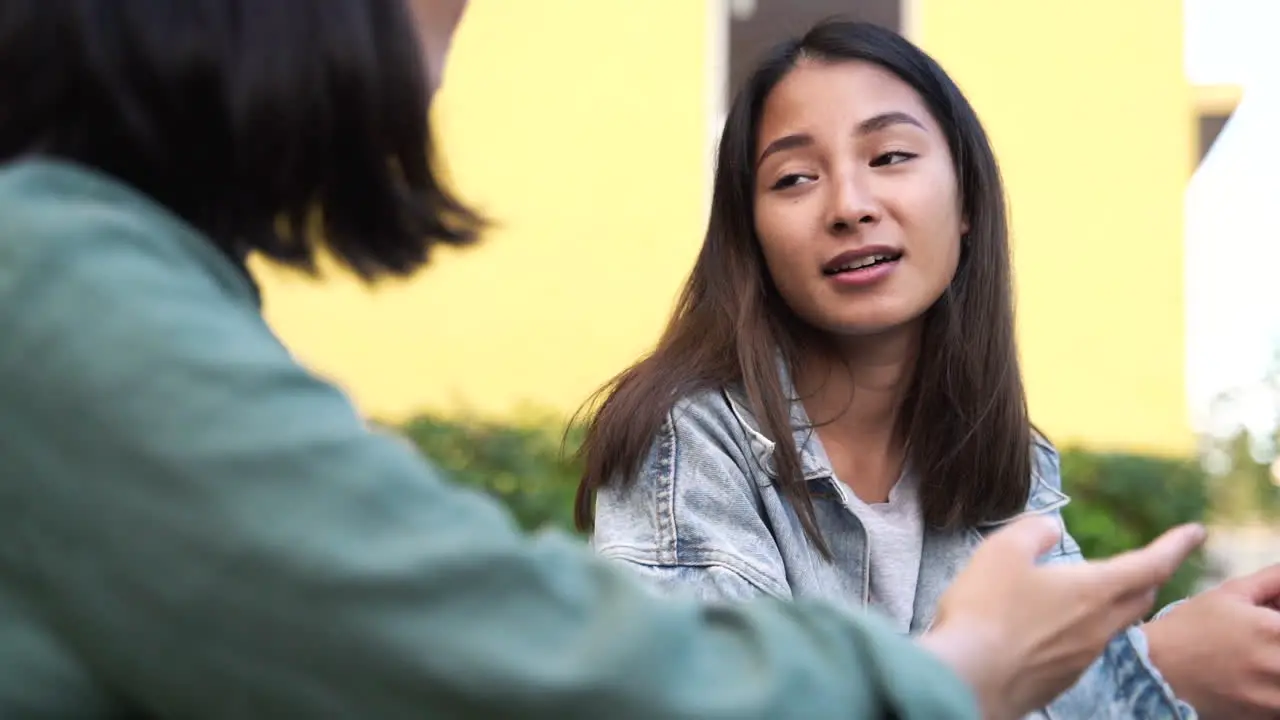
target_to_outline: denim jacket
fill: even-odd
[[[778,490],[772,456],[773,444],[761,433],[740,390],[708,391],[677,403],[662,426],[634,483],[613,483],[598,493],[593,544],[598,553],[628,565],[662,592],[689,592],[707,600],[739,600],[758,597],[821,599],[850,609],[866,606],[869,552],[863,528],[849,507],[801,404],[794,403],[790,412],[804,477],[812,485],[817,523],[839,560],[829,563],[806,538],[796,512]],[[1175,696],[1148,658],[1145,634],[1136,626],[1114,638],[1077,684],[1036,715],[1055,719],[1195,718],[1194,711]],[[929,629],[941,594],[970,558],[981,540],[1009,520],[953,532],[926,530],[910,631],[913,636]],[[1069,499],[1061,490],[1059,456],[1047,442],[1037,439],[1034,449],[1033,481],[1025,512],[1058,517]],[[1076,541],[1064,531],[1061,542],[1042,559],[1050,563],[1083,561]]]

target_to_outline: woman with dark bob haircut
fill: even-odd
[[[777,46],[761,60],[731,104],[722,136],[708,232],[677,309],[654,352],[618,377],[588,427],[577,517],[599,553],[627,565],[658,588],[693,593],[705,599],[802,598],[879,611],[904,635],[927,636],[938,617],[938,600],[986,537],[1019,516],[1038,515],[1062,525],[1063,492],[1057,451],[1030,423],[1016,348],[1011,260],[1003,188],[994,153],[974,109],[940,66],[902,36],[874,25],[834,20]],[[1044,709],[1052,718],[1149,718],[1191,715],[1182,698],[1213,717],[1273,716],[1280,698],[1280,615],[1266,606],[1280,599],[1279,565],[1198,597],[1156,620],[1120,633],[1076,686]],[[1066,531],[1042,561],[1064,565],[1082,561],[1081,549]],[[1196,638],[1195,628],[1208,625],[1224,632]],[[1252,660],[1205,664],[1206,656]]]
[[[301,368],[266,326],[245,260],[251,254],[308,270],[324,252],[369,281],[419,270],[437,243],[470,243],[481,222],[432,175],[427,109],[464,2],[453,0],[5,0],[0,5],[0,644],[0,717],[157,718],[938,718],[1017,717],[1069,686],[1114,633],[1147,612],[1151,594],[1203,538],[1202,528],[1179,528],[1137,554],[1070,568],[1038,568],[1034,557],[1058,538],[1053,526],[1029,520],[991,538],[941,600],[948,617],[924,640],[901,638],[877,618],[828,608],[763,602],[733,609],[682,599],[658,600],[626,574],[560,534],[526,538],[491,500],[451,486],[400,440],[372,432],[339,390]]]

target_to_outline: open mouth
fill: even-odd
[[[902,253],[879,253],[854,259],[823,269],[823,274],[827,276],[833,276],[861,271],[898,261],[902,257]]]

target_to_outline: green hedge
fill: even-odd
[[[458,482],[480,488],[504,502],[525,529],[535,530],[549,525],[572,530],[572,502],[580,470],[571,457],[582,435],[577,427],[565,435],[562,425],[552,418],[533,416],[522,422],[507,424],[423,416],[400,428],[411,441]],[[1073,499],[1064,512],[1065,520],[1088,558],[1108,556],[1141,545],[1175,524],[1204,520],[1208,501],[1205,476],[1195,464],[1140,456],[1091,453],[1068,449],[1062,456],[1064,489]],[[1184,568],[1163,593],[1162,601],[1184,596],[1194,588],[1202,569],[1198,558]]]
[[[1126,454],[1097,454],[1071,448],[1062,452],[1063,490],[1073,498],[1063,512],[1065,522],[1087,557],[1107,557],[1147,543],[1172,526],[1188,522],[1204,522],[1209,508],[1208,477],[1198,463]],[[1192,593],[1204,571],[1204,556],[1198,552],[1162,591],[1157,606]]]
[[[484,490],[504,503],[524,529],[536,530],[549,525],[572,531],[573,501],[580,473],[572,457],[581,436],[576,428],[565,435],[564,426],[555,419],[532,415],[520,422],[504,424],[466,419],[455,420],[423,415],[399,429],[437,466],[448,472],[456,482]]]

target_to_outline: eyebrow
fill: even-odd
[[[876,115],[859,123],[855,131],[857,135],[863,136],[882,131],[892,126],[902,124],[914,126],[924,131],[924,125],[912,115],[899,111],[891,111]],[[771,142],[762,152],[756,163],[757,170],[769,156],[778,152],[806,147],[813,145],[814,141],[812,136],[806,133],[800,133],[781,137]]]

